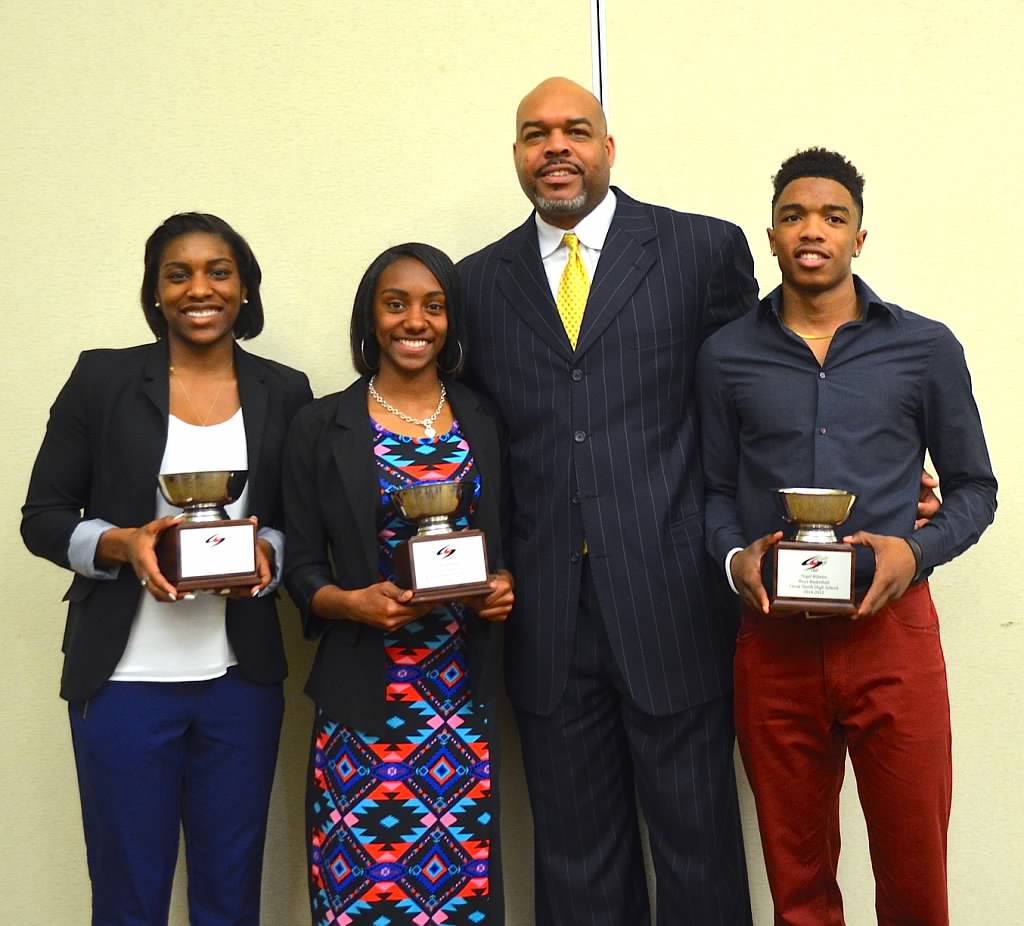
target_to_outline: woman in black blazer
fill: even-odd
[[[258,926],[263,843],[283,706],[281,686],[286,666],[273,592],[283,561],[280,458],[288,423],[312,397],[305,374],[241,350],[234,339],[256,336],[263,326],[259,265],[244,238],[212,214],[172,215],[147,240],[141,303],[156,342],[126,349],[84,351],[53,406],[23,510],[22,535],[30,551],[76,573],[69,588],[61,696],[68,700],[92,886],[94,924],[166,924],[180,828],[184,828],[188,860],[190,917],[193,923]],[[154,545],[176,516],[157,491],[157,473],[195,469],[248,469],[246,492],[228,513],[258,518],[257,583],[228,597],[180,593],[159,570]]]
[[[495,624],[508,616],[513,600],[511,575],[501,567],[502,450],[497,419],[482,399],[454,380],[464,360],[464,335],[454,268],[445,254],[424,244],[407,244],[387,250],[371,264],[358,287],[351,327],[352,360],[362,377],[343,392],[320,399],[299,413],[289,435],[283,471],[289,554],[285,583],[301,610],[307,635],[321,640],[306,691],[317,704],[307,797],[312,922],[419,924],[440,914],[446,924],[499,924],[503,915],[497,838],[495,682],[498,676]],[[491,591],[481,598],[437,605],[412,603],[413,592],[395,584],[392,551],[416,529],[398,514],[390,493],[410,483],[463,480],[474,486],[469,523],[486,533]]]

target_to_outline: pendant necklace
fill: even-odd
[[[176,381],[180,382],[183,391],[188,404],[200,426],[204,427],[208,426],[208,422],[223,390],[226,380],[222,380],[207,411],[206,416],[200,416],[193,401],[188,388],[183,378],[178,374],[176,374],[174,366],[170,365],[168,368],[169,373]]]
[[[440,396],[437,406],[431,415],[422,419],[418,419],[401,412],[382,397],[375,387],[375,375],[369,380],[368,389],[372,399],[390,413],[405,422],[423,427],[425,438],[432,439],[437,433],[433,425],[443,410],[446,400],[446,390],[443,382],[440,383]]]

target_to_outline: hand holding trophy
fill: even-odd
[[[200,590],[225,592],[231,588],[256,586],[260,580],[256,567],[255,543],[257,526],[249,519],[230,519],[223,507],[239,498],[247,479],[247,470],[160,474],[158,478],[159,489],[169,505],[183,509],[183,519],[164,531],[157,544],[157,557],[161,572],[178,591]]]
[[[413,603],[461,599],[490,593],[485,536],[479,529],[454,530],[450,520],[464,510],[473,483],[467,481],[417,483],[394,492],[392,496],[403,518],[420,522],[417,534],[399,546],[395,554],[396,578],[400,586],[414,590]]]
[[[774,548],[773,590],[770,605],[772,611],[783,613],[802,612],[808,617],[855,613],[854,584],[855,555],[853,545],[838,542],[834,529],[846,521],[857,497],[845,490],[813,488],[784,488],[777,491],[783,505],[785,520],[798,525],[795,541],[779,541]]]

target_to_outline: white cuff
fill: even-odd
[[[99,580],[113,580],[119,576],[120,564],[107,567],[98,567],[95,562],[96,552],[101,535],[116,526],[100,518],[81,521],[74,530],[69,541],[67,554],[70,567],[77,573],[87,578]]]
[[[734,594],[740,595],[733,581],[731,574],[731,564],[732,560],[737,553],[742,552],[743,547],[735,547],[728,552],[724,560],[725,575],[730,588]]]

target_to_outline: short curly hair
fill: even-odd
[[[850,161],[839,153],[820,147],[813,147],[798,152],[786,159],[772,179],[774,188],[772,203],[773,214],[781,194],[787,185],[797,179],[808,177],[829,179],[841,184],[850,194],[858,208],[860,219],[863,219],[863,191],[865,182],[864,178]]]

